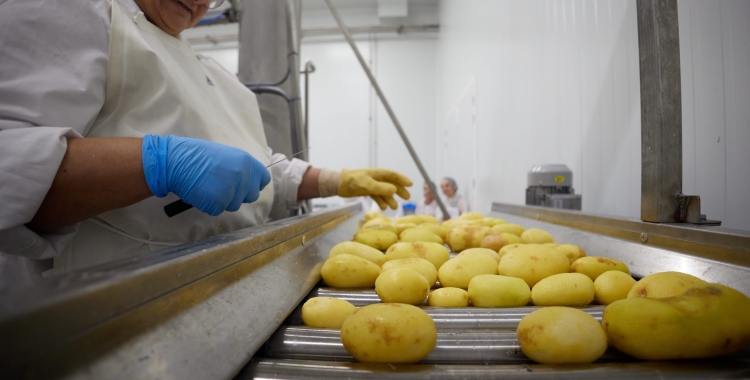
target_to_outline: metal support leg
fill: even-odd
[[[408,150],[433,195],[438,194],[435,185],[430,179],[428,175],[401,126],[378,84],[372,73],[361,55],[348,30],[344,24],[337,10],[332,4],[330,0],[325,1],[338,25],[352,49],[381,101]],[[440,208],[445,220],[448,220],[450,217],[440,197],[436,196],[435,200]]]

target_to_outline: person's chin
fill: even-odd
[[[187,20],[182,17],[176,15],[165,19],[165,22],[170,29],[177,32],[177,34],[181,33],[184,30],[191,27],[191,20]]]

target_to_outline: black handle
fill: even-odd
[[[170,218],[183,212],[188,210],[193,207],[193,206],[186,203],[181,200],[176,201],[171,203],[163,207],[166,214]]]

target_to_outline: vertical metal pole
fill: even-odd
[[[679,222],[679,206],[678,197],[682,189],[682,127],[680,65],[677,0],[637,0],[637,13],[640,65],[642,148],[642,175],[641,220],[649,222]]]
[[[438,194],[434,183],[430,180],[428,175],[401,126],[385,97],[372,73],[364,60],[348,30],[336,9],[332,4],[330,0],[325,1],[345,37],[361,65],[392,121],[408,150],[434,197],[434,198],[442,212],[445,220],[451,219],[443,203]]]

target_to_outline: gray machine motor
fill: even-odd
[[[547,164],[545,165],[535,165],[528,173],[528,187],[526,190],[526,204],[542,206],[554,208],[581,210],[582,195],[576,195],[572,186],[572,172],[566,165],[560,164]]]

